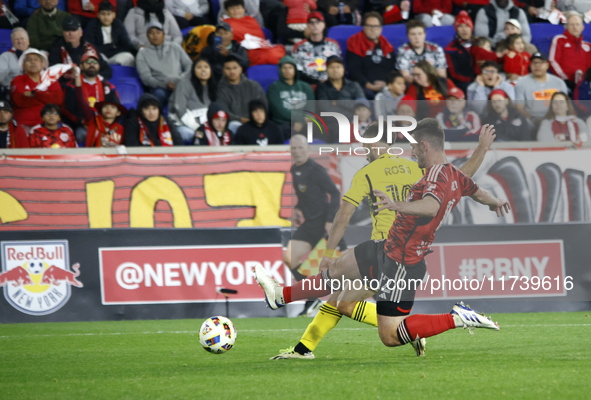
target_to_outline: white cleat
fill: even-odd
[[[416,339],[414,341],[410,342],[415,351],[417,356],[425,356],[426,342],[426,338],[421,338],[417,335]]]
[[[490,318],[481,313],[474,310],[469,307],[462,302],[459,302],[454,305],[451,312],[452,315],[457,315],[461,320],[464,326],[462,327],[465,329],[469,329],[470,333],[473,334],[472,329],[475,328],[483,328],[495,330],[501,330],[497,323],[493,322]]]
[[[283,296],[283,288],[272,278],[268,275],[263,267],[259,265],[254,267],[255,278],[261,287],[264,291],[267,304],[271,309],[275,310],[285,305],[285,302]]]
[[[280,354],[270,358],[270,360],[287,359],[314,359],[315,357],[313,353],[311,351],[304,354],[301,354],[294,351],[294,347],[291,347],[291,348],[280,350]]]

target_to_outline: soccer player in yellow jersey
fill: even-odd
[[[364,145],[367,150],[369,164],[360,169],[353,178],[351,187],[343,197],[340,207],[333,221],[320,269],[322,270],[334,255],[335,249],[343,236],[353,213],[365,197],[369,198],[372,221],[372,240],[386,239],[397,212],[384,210],[377,213],[373,205],[376,201],[372,191],[376,189],[388,194],[395,201],[404,201],[412,185],[422,178],[423,172],[416,162],[389,154],[387,150],[395,143],[386,144],[386,135],[382,135],[382,139],[378,142]],[[364,291],[344,291],[332,293],[327,302],[322,306],[314,319],[308,326],[300,341],[295,347],[282,350],[280,354],[270,359],[314,359],[313,351],[321,340],[339,321],[343,315],[364,323],[377,326],[376,304],[365,301],[375,293],[370,290]],[[494,126],[485,124],[481,129],[478,146],[468,161],[460,169],[470,177],[477,171],[494,139]],[[358,265],[363,266],[369,270],[375,266],[375,261],[367,254],[359,254],[355,254]],[[379,129],[378,123],[373,123],[365,130],[364,137],[376,137]],[[417,355],[424,355],[424,338],[421,343],[413,344]]]

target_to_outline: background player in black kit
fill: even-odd
[[[297,271],[304,256],[311,251],[322,238],[330,231],[334,217],[340,205],[340,192],[324,168],[309,157],[309,146],[304,135],[293,135],[290,142],[290,150],[294,164],[291,169],[293,184],[297,198],[297,202],[292,215],[292,221],[298,228],[288,243],[283,259],[297,281],[306,278]],[[320,307],[321,303],[318,299],[307,300],[304,309],[300,315],[308,315]],[[339,249],[346,250],[346,244],[342,240],[339,244]]]

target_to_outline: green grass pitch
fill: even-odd
[[[217,399],[412,399],[465,398],[590,399],[591,392],[591,312],[572,313],[499,314],[493,317],[501,324],[502,331],[476,330],[474,335],[459,329],[428,339],[426,357],[416,357],[411,347],[387,348],[380,344],[376,329],[344,318],[315,350],[316,360],[269,360],[279,349],[296,344],[311,318],[232,319],[238,331],[236,346],[229,352],[220,356],[208,353],[199,346],[197,335],[202,320],[174,320],[76,323],[0,324],[0,399]]]

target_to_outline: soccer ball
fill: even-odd
[[[236,338],[236,330],[232,322],[228,318],[221,316],[213,316],[204,321],[199,332],[199,340],[204,349],[215,354],[222,354],[230,350],[234,345]]]

